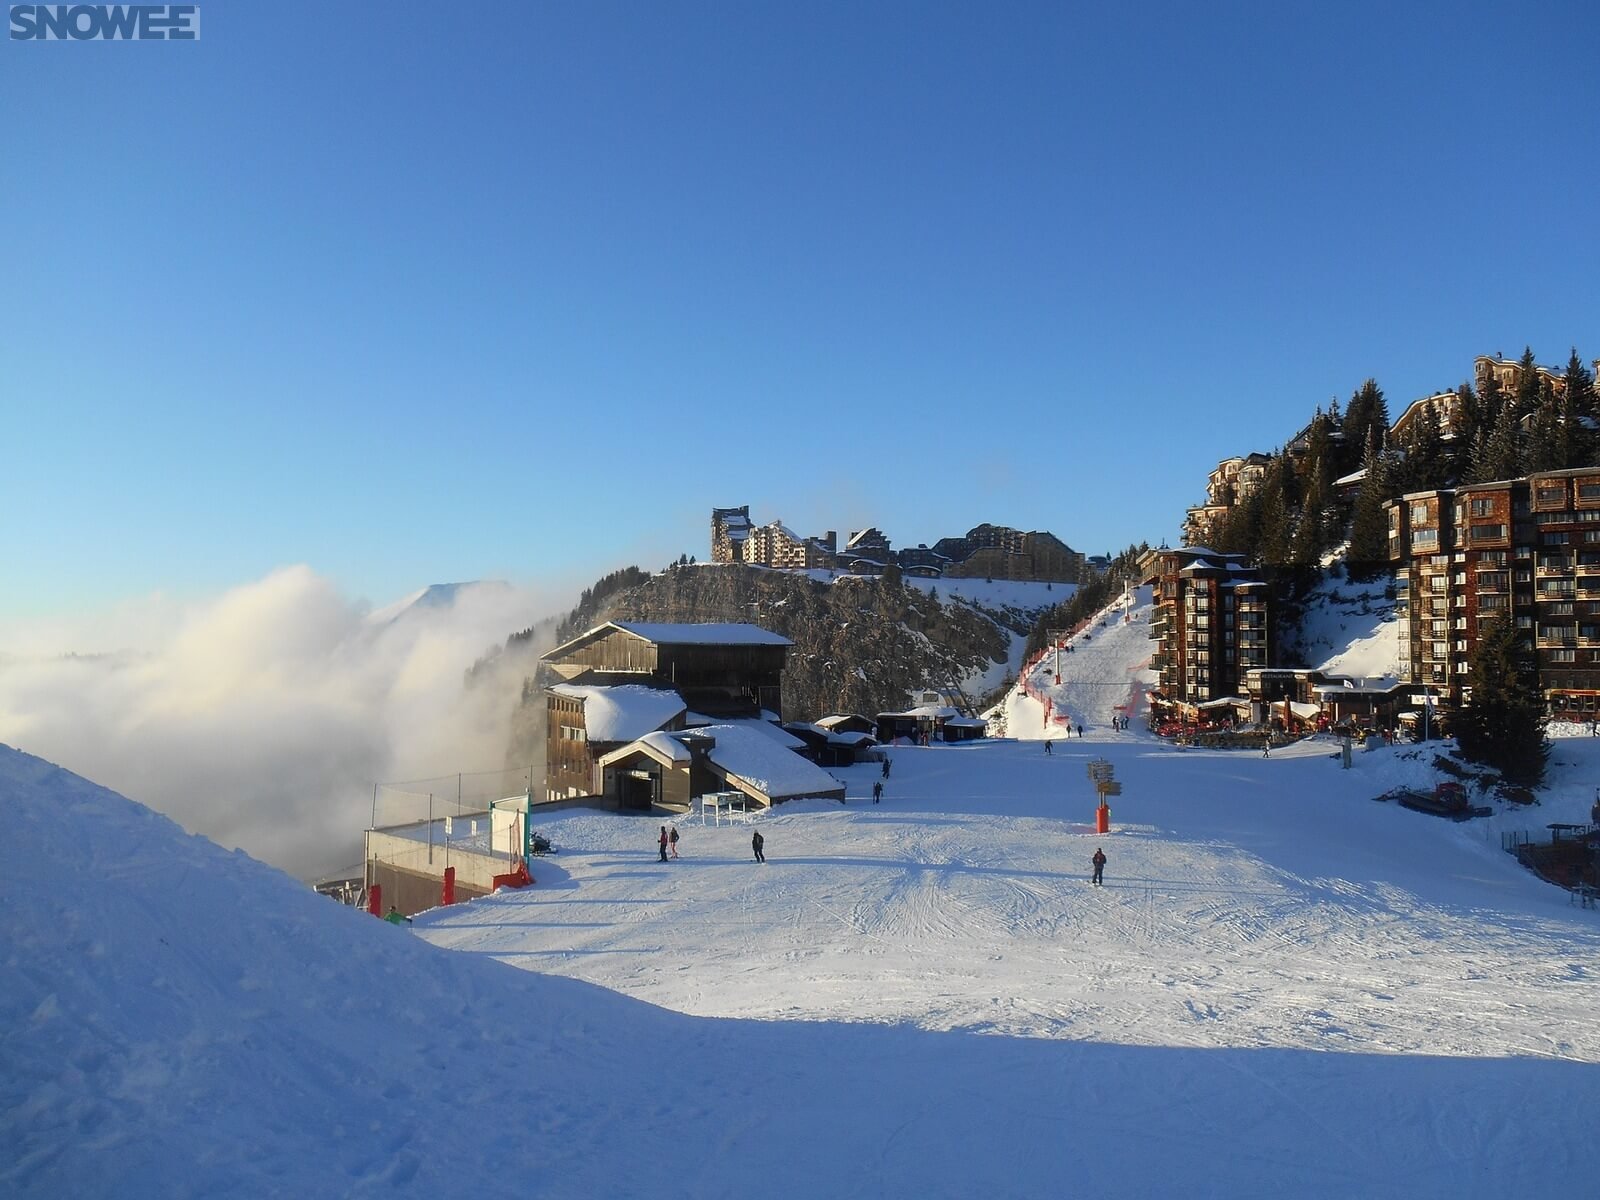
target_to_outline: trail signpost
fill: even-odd
[[[1122,794],[1121,784],[1114,779],[1114,767],[1108,760],[1096,759],[1089,762],[1087,768],[1088,776],[1095,786],[1099,800],[1096,812],[1096,832],[1102,835],[1109,832],[1110,809],[1106,797]]]

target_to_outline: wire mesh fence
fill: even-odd
[[[535,766],[530,766],[488,771],[467,772],[421,779],[374,783],[371,828],[380,829],[436,820],[446,816],[462,816],[486,812],[494,801],[530,792],[535,784]]]

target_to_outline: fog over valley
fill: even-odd
[[[0,741],[48,759],[162,811],[189,829],[309,880],[359,861],[375,782],[503,767],[523,671],[541,646],[527,642],[466,677],[473,665],[559,607],[547,593],[499,582],[432,587],[375,611],[308,567],[291,565],[195,606],[149,600],[78,629],[14,632],[0,643]]]

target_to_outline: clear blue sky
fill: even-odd
[[[934,540],[984,521],[1051,530],[1087,553],[1172,536],[1218,457],[1280,444],[1322,403],[1374,376],[1398,406],[1467,376],[1476,353],[1600,356],[1600,22],[1592,5],[1119,5],[202,3],[202,40],[195,44],[0,43],[0,300],[6,351],[0,363],[0,619],[82,610],[151,591],[200,596],[301,561],[378,604],[431,581],[493,577],[584,581],[624,563],[706,553],[710,507],[745,503],[806,533],[879,524],[897,545]]]

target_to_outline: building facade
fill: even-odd
[[[553,680],[546,689],[546,796],[551,799],[597,794],[602,781],[597,766],[602,756],[651,732],[682,729],[689,719],[781,719],[781,682],[790,640],[749,624],[675,624],[609,621],[546,653],[540,660],[541,669]]]
[[[1153,565],[1156,607],[1150,628],[1159,645],[1151,663],[1159,678],[1157,691],[1151,695],[1153,708],[1186,719],[1197,719],[1206,708],[1243,696],[1245,672],[1270,665],[1272,649],[1271,604],[1269,584],[1247,564],[1243,555],[1218,553],[1204,547],[1186,547],[1159,550]]]
[[[1467,679],[1481,632],[1494,618],[1507,616],[1536,662],[1540,686],[1552,715],[1594,719],[1600,702],[1600,466],[1410,494],[1388,504],[1390,561],[1396,570],[1401,624],[1401,679],[1435,688],[1453,706],[1471,699]]]

